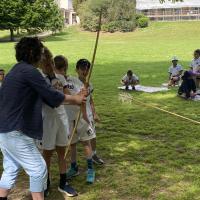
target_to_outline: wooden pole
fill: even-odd
[[[93,55],[90,69],[89,73],[86,79],[86,83],[84,84],[86,88],[88,87],[89,83],[92,73],[94,66],[96,55],[97,50],[98,46],[99,38],[101,29],[102,13],[102,9],[100,12],[98,27],[96,39]],[[69,151],[70,146],[74,135],[75,135],[79,121],[80,121],[81,113],[81,108],[79,112],[80,113],[78,113],[74,127],[68,143],[66,148],[65,155],[65,160],[67,156],[67,155]]]

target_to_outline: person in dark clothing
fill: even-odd
[[[183,80],[181,85],[178,90],[178,95],[179,95],[184,98],[189,99],[189,98],[193,98],[197,95],[196,90],[196,86],[195,82],[193,78],[193,73],[190,71],[185,71],[183,77],[182,75],[182,80]]]
[[[45,80],[41,74],[36,68],[37,64],[40,60],[44,49],[40,40],[36,37],[33,38],[29,37],[24,37],[17,43],[15,48],[16,52],[16,58],[18,62],[10,71],[6,76],[2,84],[0,91],[0,146],[3,156],[3,167],[4,167],[0,182],[0,200],[6,200],[10,190],[15,184],[20,169],[23,168],[29,176],[30,180],[30,192],[31,190],[33,200],[43,200],[44,198],[43,192],[46,187],[47,175],[47,171],[45,161],[36,147],[34,139],[42,139],[43,132],[42,125],[43,127],[42,118],[42,106],[43,102],[53,108],[58,106],[63,103],[80,104],[86,100],[86,93],[84,90],[78,95],[70,96],[72,95],[65,95],[55,89],[49,84]]]

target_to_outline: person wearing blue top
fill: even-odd
[[[3,156],[3,171],[0,182],[0,200],[6,200],[10,190],[15,184],[17,176],[21,168],[23,168],[29,176],[30,180],[30,192],[31,190],[33,200],[43,200],[44,198],[43,192],[46,187],[47,175],[47,171],[45,162],[35,144],[35,139],[42,139],[43,132],[42,127],[43,127],[42,118],[42,102],[53,108],[58,106],[63,103],[80,104],[86,100],[86,93],[84,89],[79,95],[70,96],[62,94],[62,93],[52,88],[52,86],[45,81],[41,74],[36,68],[37,64],[40,60],[43,52],[43,45],[37,37],[24,37],[15,46],[17,63],[6,76],[2,84],[0,91],[0,146]]]

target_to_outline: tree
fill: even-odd
[[[61,30],[63,26],[64,22],[64,20],[58,7],[57,4],[55,4],[54,0],[37,0],[33,3],[27,3],[26,8],[27,6],[27,11],[23,18],[23,21],[21,22],[21,26],[26,29],[30,31],[36,30],[35,31],[51,30],[54,32],[57,30]]]
[[[112,32],[117,31],[132,31],[135,27],[135,0],[88,0],[80,4],[78,12],[81,20],[81,25],[85,30],[96,31],[97,26],[97,22],[100,10],[102,10],[103,14],[103,18],[102,20],[103,24],[102,29],[103,27],[103,30]]]
[[[86,1],[87,0],[73,0],[72,3],[73,3],[73,7],[75,11],[76,12],[77,12],[81,4],[82,3]]]
[[[25,29],[29,31],[36,31],[51,30],[54,32],[58,31],[56,30],[61,30],[64,24],[64,20],[60,10],[54,0],[14,0],[16,1],[10,0],[1,0],[0,3],[0,29],[2,30],[6,30],[6,29],[10,30],[10,38],[12,42],[14,39],[14,30],[21,28],[21,29]]]
[[[10,40],[13,41],[14,39],[14,30],[18,29],[20,26],[21,21],[25,11],[23,10],[24,4],[23,0],[14,0],[16,1],[10,0],[1,0],[0,5],[0,29],[4,30],[5,29],[10,30]]]

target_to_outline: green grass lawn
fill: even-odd
[[[176,54],[180,59],[180,63],[187,69],[192,58],[193,51],[200,47],[199,37],[200,31],[200,22],[176,22],[171,23],[152,23],[149,28],[137,30],[133,33],[118,33],[110,34],[102,33],[92,80],[95,90],[94,97],[97,111],[101,118],[101,123],[97,125],[98,152],[106,162],[105,167],[96,167],[96,181],[94,185],[86,185],[85,180],[86,165],[81,144],[79,148],[79,159],[81,174],[71,182],[80,194],[77,200],[142,200],[146,199],[173,200],[191,200],[200,199],[200,126],[192,123],[135,103],[121,103],[118,98],[120,92],[117,88],[121,78],[128,69],[132,69],[140,78],[143,85],[159,86],[169,78],[167,73],[171,57]],[[81,32],[77,27],[73,27],[60,34],[45,39],[45,45],[51,49],[54,55],[63,54],[69,59],[70,66],[69,73],[75,75],[75,63],[80,58],[86,58],[91,59],[95,40],[95,33]],[[177,88],[166,92],[150,94],[136,92],[131,94],[136,98],[192,119],[199,121],[199,102],[184,101],[175,96]],[[15,62],[14,43],[0,43],[0,68],[4,68],[8,71]],[[58,174],[57,161],[55,157],[52,169],[52,193],[48,200],[62,200],[63,198],[57,190]],[[24,176],[20,175],[17,191],[29,185],[22,183]]]

